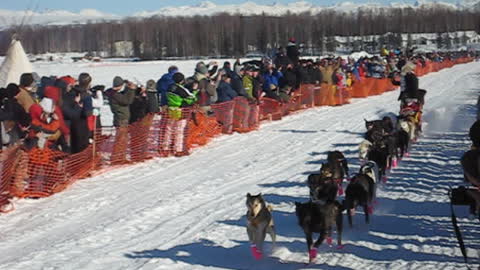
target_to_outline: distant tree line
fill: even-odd
[[[157,16],[149,18],[128,18],[118,21],[90,22],[85,24],[48,26],[33,25],[23,26],[20,32],[22,43],[28,53],[38,54],[48,52],[84,52],[105,51],[113,55],[115,51],[115,43],[119,41],[131,41],[134,56],[146,59],[158,59],[168,57],[211,56],[242,56],[251,51],[265,52],[270,48],[285,45],[289,37],[295,37],[297,41],[324,50],[334,48],[336,44],[332,36],[360,36],[393,33],[377,42],[394,45],[399,43],[399,33],[439,33],[471,30],[480,31],[480,11],[468,10],[455,10],[438,7],[435,8],[397,8],[361,9],[353,13],[348,13],[331,10],[326,10],[314,15],[310,13],[294,14],[288,13],[282,16],[255,15],[251,16],[219,14],[211,16],[171,17]],[[16,30],[12,28],[0,32],[0,53],[4,53],[10,41],[10,36]],[[352,41],[354,47],[359,45]]]

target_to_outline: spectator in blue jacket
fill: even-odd
[[[173,79],[173,75],[178,72],[178,68],[175,66],[170,66],[168,70],[168,73],[165,74],[158,80],[157,85],[157,91],[159,96],[160,102],[160,106],[166,106],[168,105],[167,100],[167,91],[171,85],[175,83]]]
[[[231,74],[227,73],[226,73],[222,75],[221,80],[217,89],[217,94],[218,96],[217,103],[229,101],[233,99],[237,96],[237,92],[232,88],[231,83]]]
[[[264,83],[263,87],[264,91],[273,90],[277,90],[279,85],[279,81],[283,76],[282,72],[280,70],[276,70],[272,64],[269,64],[266,71],[263,75],[264,79]]]

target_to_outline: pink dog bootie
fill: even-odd
[[[316,248],[311,248],[309,251],[309,256],[310,262],[311,262],[316,259],[318,253]]]
[[[251,249],[252,255],[256,260],[258,260],[262,259],[262,252],[255,246],[257,245],[251,245]]]
[[[368,205],[370,206],[367,206],[367,210],[368,214],[372,215],[374,210],[373,206],[372,205]]]
[[[383,176],[382,179],[383,183],[387,183],[388,179],[387,176]]]
[[[332,246],[333,242],[332,236],[331,238],[330,236],[326,238],[326,241],[329,246]]]
[[[410,155],[409,151],[408,153],[407,151],[404,155],[405,157],[409,157]]]
[[[341,182],[340,182],[337,184],[338,188],[338,195],[341,196],[345,193],[344,192],[343,186]]]
[[[396,168],[398,166],[398,162],[397,159],[393,159],[392,162],[392,168]]]

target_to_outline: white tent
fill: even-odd
[[[22,46],[20,41],[13,39],[8,50],[5,58],[0,68],[0,87],[6,87],[10,83],[14,83],[18,84],[20,79],[21,74],[25,73],[29,73],[33,72],[33,68]]]

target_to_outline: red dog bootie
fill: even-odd
[[[407,151],[404,155],[405,157],[409,157],[410,155],[409,151],[408,153]]]
[[[333,242],[332,236],[331,238],[330,236],[326,238],[326,241],[329,246],[332,246]]]
[[[387,176],[383,176],[382,179],[383,183],[387,183],[388,179]]]
[[[338,181],[337,185],[338,189],[338,195],[341,196],[345,193],[344,192],[343,186],[341,181],[342,180]]]
[[[367,208],[367,210],[368,214],[372,215],[374,210],[374,207],[372,205],[368,205]]]
[[[311,262],[316,259],[318,253],[316,248],[311,248],[309,251],[309,258],[310,262]]]
[[[398,162],[396,158],[395,157],[392,161],[392,168],[396,168],[398,166]]]
[[[251,245],[251,249],[252,255],[256,260],[258,260],[262,259],[262,252],[255,246],[257,245]]]

